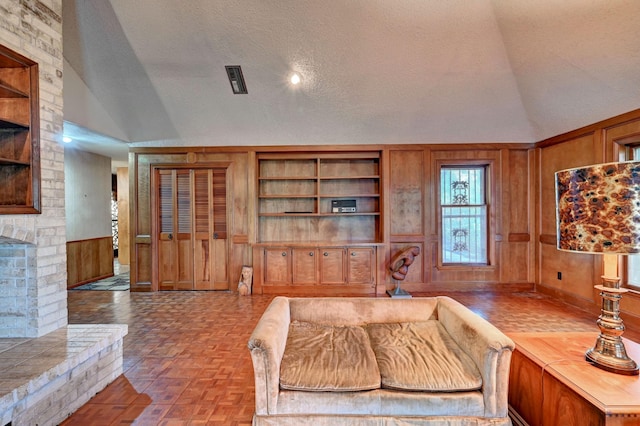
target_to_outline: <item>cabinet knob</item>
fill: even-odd
[[[351,252],[351,256],[356,256],[356,252]]]
[[[168,239],[171,240],[173,239],[173,235],[171,234],[172,233],[168,234]]]
[[[283,257],[286,256],[286,252],[282,252],[282,255]]]
[[[329,255],[328,252],[324,252],[323,254],[325,257]]]
[[[314,253],[313,252],[309,252],[309,256],[314,256]]]

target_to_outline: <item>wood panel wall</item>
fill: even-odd
[[[118,220],[118,259],[121,265],[129,265],[130,261],[129,219],[129,189],[128,168],[117,168],[117,182],[118,194],[117,198]]]
[[[537,243],[538,260],[537,269],[536,289],[566,302],[589,310],[594,313],[594,321],[600,310],[601,298],[593,286],[600,283],[603,271],[602,256],[596,255],[561,252],[556,249],[555,208],[555,172],[564,169],[620,160],[619,154],[627,144],[640,142],[640,109],[629,113],[608,119],[565,134],[548,139],[539,143],[535,153],[537,165],[535,169],[538,174],[539,189],[536,193],[535,202],[540,232]],[[640,293],[630,292],[623,296],[621,307],[625,323],[640,326]]]
[[[66,246],[67,256],[67,288],[72,288],[80,285],[86,283],[113,276],[114,275],[113,262],[113,240],[111,236],[67,242]]]
[[[524,290],[533,288],[535,273],[535,239],[532,235],[532,196],[535,187],[532,158],[533,145],[519,144],[477,144],[469,145],[325,146],[314,146],[314,150],[325,152],[372,150],[381,152],[381,241],[378,247],[378,280],[391,289],[394,285],[387,267],[391,258],[396,252],[413,245],[420,246],[422,254],[413,264],[402,287],[410,291],[493,289]],[[252,265],[252,246],[257,241],[256,188],[256,153],[282,150],[282,147],[215,148],[200,147],[196,148],[140,148],[132,150],[130,167],[131,243],[131,274],[133,291],[155,291],[153,264],[151,170],[158,165],[202,165],[228,160],[231,170],[228,190],[230,194],[230,246],[229,267],[231,283],[238,282],[242,265]],[[486,266],[443,266],[438,258],[437,190],[433,187],[441,165],[470,163],[489,165],[491,232],[489,244],[491,248],[490,263]],[[308,146],[286,147],[291,151],[308,152]]]
[[[129,175],[130,211],[130,274],[132,291],[157,291],[157,270],[154,272],[154,250],[152,238],[153,221],[152,173],[154,167],[192,166],[197,167],[213,167],[230,164],[227,177],[228,209],[229,269],[231,290],[236,290],[233,284],[239,281],[242,265],[251,265],[251,243],[255,241],[255,203],[253,192],[255,175],[255,153],[245,149],[231,148],[214,149],[206,148],[158,148],[133,149],[130,155]]]

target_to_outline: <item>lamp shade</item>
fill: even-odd
[[[601,164],[559,171],[555,173],[556,183],[557,240],[557,248],[563,250],[592,253],[628,254],[640,252],[640,161]]]

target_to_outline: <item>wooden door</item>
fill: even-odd
[[[192,252],[191,223],[190,179],[188,170],[160,170],[158,178],[159,204],[158,267],[159,290],[189,290],[193,288],[192,264],[191,257]]]
[[[320,258],[320,284],[344,284],[345,280],[344,260],[345,248],[321,248],[320,251],[322,254]]]
[[[194,272],[194,289],[199,290],[228,290],[229,286],[227,262],[227,231],[226,208],[226,169],[220,168],[218,169],[210,169],[194,170],[194,189],[193,193],[194,211],[194,254],[193,258]]]
[[[374,248],[350,248],[348,251],[348,278],[347,280],[349,284],[372,284],[374,280],[373,277],[373,269],[375,256],[374,255]]]
[[[317,250],[314,248],[294,248],[292,251],[292,283],[295,285],[314,285],[317,281],[316,275],[317,273]]]
[[[225,290],[229,288],[227,265],[226,184],[226,168],[218,169],[161,169],[157,170],[158,198],[158,212],[156,216],[158,221],[157,249],[158,261],[158,290]]]

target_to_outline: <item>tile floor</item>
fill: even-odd
[[[69,291],[69,323],[127,323],[130,330],[124,341],[124,374],[65,421],[62,425],[250,425],[254,407],[253,371],[247,345],[248,337],[272,297],[263,295],[243,296],[226,292],[179,292],[133,293],[126,291]],[[517,293],[513,294],[478,292],[449,294],[493,323],[506,333],[524,331],[597,331],[593,315],[535,293]],[[628,329],[626,336],[639,342],[640,333]]]

